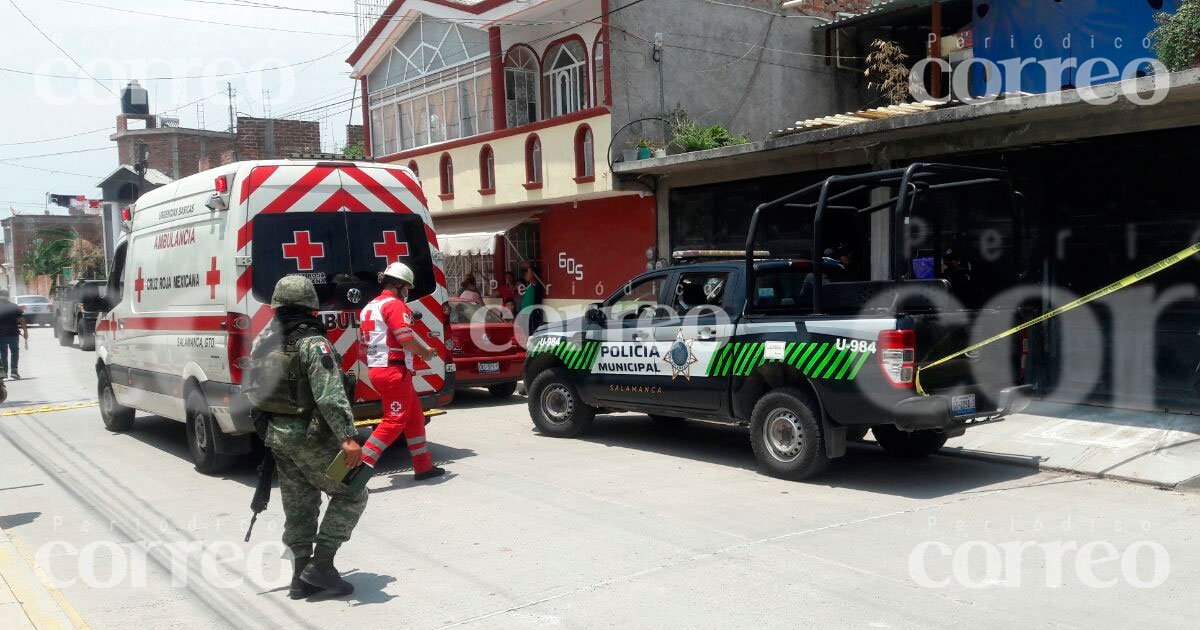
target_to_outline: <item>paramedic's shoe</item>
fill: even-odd
[[[414,475],[414,479],[417,481],[421,481],[434,478],[439,477],[445,474],[446,470],[439,467],[435,466],[428,470]]]
[[[300,574],[300,579],[308,584],[331,592],[336,595],[347,595],[353,592],[354,586],[340,576],[339,572],[333,565],[333,559],[336,551],[324,546],[318,545],[312,560],[303,570]]]

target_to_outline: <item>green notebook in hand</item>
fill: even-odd
[[[356,494],[363,489],[373,473],[373,468],[362,463],[351,469],[346,464],[344,452],[339,451],[332,461],[326,472],[331,479],[346,486],[350,494]]]

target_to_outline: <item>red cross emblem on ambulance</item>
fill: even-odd
[[[383,241],[374,243],[374,252],[377,257],[385,258],[387,264],[399,262],[401,257],[405,257],[409,256],[409,248],[407,243],[400,242],[396,231],[383,231]]]
[[[310,231],[293,231],[293,242],[283,244],[282,249],[284,258],[296,261],[297,271],[313,271],[315,259],[324,257],[325,249],[322,243],[312,241]]]

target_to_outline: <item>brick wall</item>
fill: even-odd
[[[201,166],[202,161],[210,162],[225,153],[231,153],[232,142],[228,137],[194,133],[195,130],[180,129],[176,131],[144,133],[132,132],[118,139],[119,163],[132,165],[137,162],[136,149],[137,144],[145,144],[149,154],[148,166],[176,179],[188,176],[204,170]]]
[[[346,146],[348,147],[363,143],[364,137],[362,125],[346,125]]]
[[[321,150],[320,123],[313,121],[304,121],[239,117],[237,122],[238,126],[238,148],[240,160],[270,159],[284,157],[292,153],[317,152]]]

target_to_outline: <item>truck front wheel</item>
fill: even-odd
[[[531,417],[536,427],[541,433],[556,437],[573,437],[585,433],[591,426],[596,410],[582,401],[575,386],[567,379],[566,371],[558,367],[544,371],[535,378],[529,388],[528,403]]]
[[[829,465],[821,423],[818,419],[816,406],[804,392],[793,388],[782,388],[768,393],[759,400],[752,411],[750,428],[751,444],[757,461],[767,474],[779,478],[794,480],[806,479],[824,471]]]
[[[935,453],[943,447],[949,437],[944,432],[936,430],[921,430],[910,432],[905,432],[891,425],[880,425],[872,428],[875,439],[887,453],[894,456],[912,458],[924,457]]]

